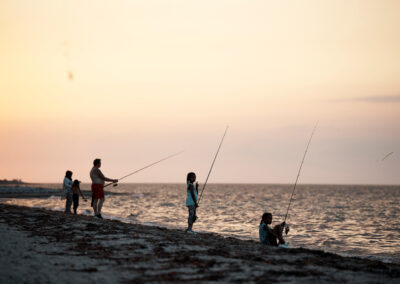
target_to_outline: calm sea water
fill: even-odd
[[[349,256],[358,256],[382,260],[388,262],[400,262],[400,188],[392,186],[315,185],[301,185],[297,187],[288,220],[291,230],[286,238],[291,247],[302,247],[327,251]],[[198,209],[198,220],[194,225],[194,230],[209,232],[246,239],[258,239],[258,227],[264,210],[273,213],[273,225],[283,221],[292,189],[291,185],[209,184]],[[185,184],[122,184],[117,187],[108,189],[114,192],[127,192],[123,195],[107,195],[103,210],[103,216],[130,222],[184,229],[187,225],[187,210],[185,206],[186,190]],[[62,211],[65,203],[56,195],[49,198],[23,199],[10,199],[2,201],[7,203],[36,206]],[[81,201],[78,211],[82,214],[92,214],[90,203]],[[59,188],[62,186],[46,184],[41,186]],[[89,189],[91,185],[83,184],[82,189]]]

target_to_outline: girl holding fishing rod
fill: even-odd
[[[196,209],[198,206],[198,183],[194,184],[195,180],[196,182],[196,177],[195,173],[191,172],[187,174],[187,192],[186,205],[188,209],[189,214],[188,219],[188,227],[185,231],[190,234],[195,234],[195,233],[192,229],[194,223],[197,217],[196,216]]]
[[[195,234],[192,229],[193,225],[197,218],[196,212],[196,208],[198,208],[201,198],[207,184],[210,175],[219,152],[223,142],[226,134],[229,127],[227,126],[224,133],[219,145],[208,174],[199,197],[198,196],[198,190],[199,184],[196,182],[195,186],[194,183],[196,181],[196,177],[195,173],[191,172],[187,174],[187,192],[186,205],[188,208],[189,213],[188,220],[188,227],[186,232],[191,234]]]
[[[289,231],[289,227],[284,222],[275,226],[272,230],[269,225],[272,223],[272,214],[267,212],[263,214],[259,229],[259,235],[261,243],[266,244],[264,245],[276,246],[285,244],[285,242],[283,238],[283,231],[285,227],[286,229],[286,235]]]
[[[285,216],[284,220],[281,224],[277,225],[272,229],[268,226],[272,221],[272,213],[264,213],[260,224],[259,231],[259,238],[262,243],[267,245],[278,246],[276,239],[280,240],[278,245],[285,244],[282,234],[284,229],[287,236],[289,231],[289,227],[286,223],[289,211],[293,198],[294,194],[300,175],[303,164],[311,142],[318,125],[318,120],[312,132],[307,144],[298,172],[291,195],[288,206]]]

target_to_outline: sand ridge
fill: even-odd
[[[56,279],[63,283],[77,283],[100,280],[104,283],[127,282],[241,282],[263,283],[270,282],[334,282],[365,283],[390,282],[400,281],[400,265],[371,260],[349,257],[342,257],[335,254],[299,248],[289,249],[266,247],[255,241],[245,241],[209,233],[202,233],[195,235],[189,235],[180,230],[173,230],[165,228],[123,223],[115,220],[100,220],[89,216],[64,214],[60,212],[4,204],[0,204],[0,231],[3,238],[12,238],[14,243],[0,242],[2,257],[0,273],[0,282],[5,283],[18,279],[30,283],[35,279],[40,282],[51,282]],[[37,269],[38,261],[42,261],[41,269]]]

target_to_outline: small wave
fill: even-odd
[[[136,220],[140,214],[136,214],[130,213],[132,214],[130,214],[125,218]]]

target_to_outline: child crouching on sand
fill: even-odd
[[[186,231],[188,233],[194,234],[196,233],[192,231],[193,224],[197,218],[196,215],[196,209],[198,206],[197,200],[198,196],[198,183],[194,184],[195,180],[196,182],[196,177],[195,173],[191,172],[187,174],[187,192],[186,205],[188,208],[189,213],[188,220],[188,227]]]
[[[272,214],[270,213],[264,213],[261,220],[259,230],[259,235],[261,243],[271,246],[278,246],[278,244],[277,240],[279,240],[279,244],[285,244],[285,242],[282,235],[283,231],[283,230],[286,226],[286,235],[289,230],[289,228],[285,223],[284,221],[283,223],[276,225],[272,230],[269,226],[272,222]]]
[[[79,195],[82,196],[82,197],[86,203],[86,199],[83,195],[80,189],[80,181],[78,180],[74,180],[72,187],[73,196],[72,194],[73,206],[74,214],[77,214],[77,209],[79,205]]]

